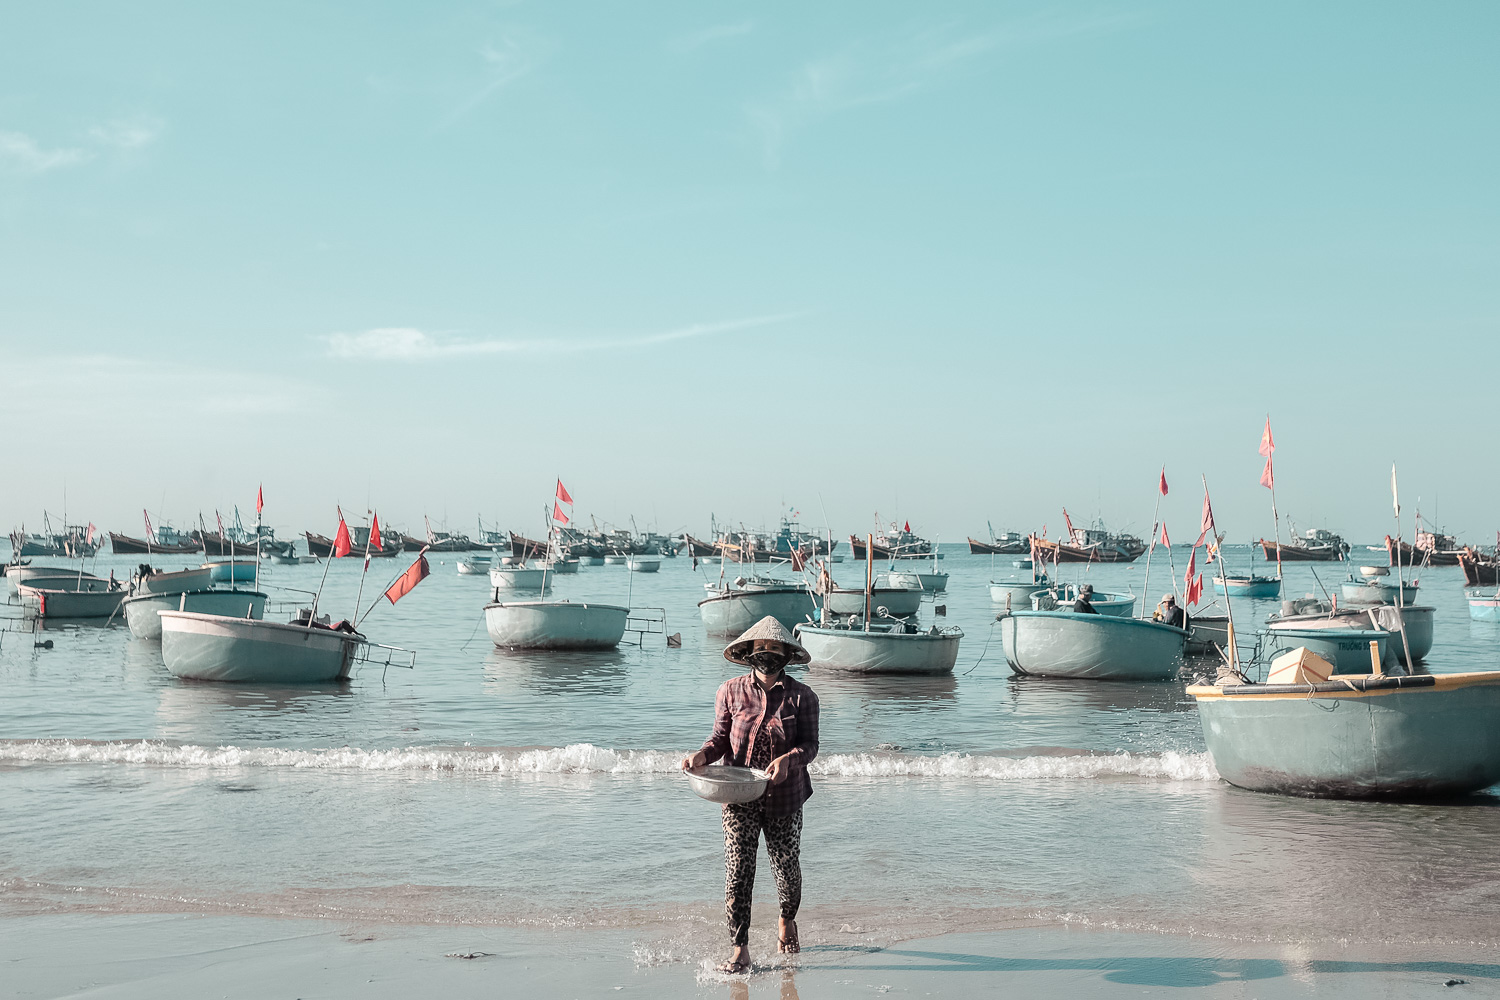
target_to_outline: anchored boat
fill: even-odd
[[[706,630],[711,635],[736,637],[767,616],[773,617],[790,631],[817,611],[813,598],[805,586],[795,582],[762,577],[749,578],[735,578],[732,586],[719,591],[697,604]]]
[[[484,609],[487,629],[496,647],[513,649],[564,650],[603,650],[615,648],[622,639],[629,613],[628,608],[609,605],[562,601],[552,602],[497,602],[486,604]]]
[[[179,611],[227,617],[259,619],[263,618],[267,594],[255,591],[244,591],[205,589],[172,593],[141,593],[125,598],[123,605],[125,619],[133,636],[140,639],[161,640],[163,632],[159,611]]]
[[[10,566],[6,575],[7,586],[12,596],[19,596],[21,585],[28,585],[38,589],[84,591],[105,591],[113,588],[111,580],[75,570],[70,571],[65,567],[37,566]]]
[[[1419,585],[1416,581],[1395,583],[1387,583],[1375,578],[1357,580],[1351,577],[1341,583],[1341,593],[1344,601],[1369,604],[1392,604],[1409,605],[1414,602]]]
[[[1186,690],[1197,702],[1205,741],[1219,774],[1232,784],[1257,791],[1317,797],[1356,798],[1458,796],[1486,788],[1500,781],[1500,671],[1437,675],[1393,676],[1372,674],[1343,676],[1320,683],[1195,685]]]
[[[336,626],[310,622],[307,615],[287,624],[242,617],[170,610],[157,612],[162,626],[162,657],[168,672],[183,679],[274,684],[285,683],[318,683],[347,679],[358,651],[368,640],[345,621]]]
[[[498,590],[541,591],[546,583],[547,569],[540,567],[529,567],[522,565],[492,567],[489,571],[490,584]]]
[[[24,615],[29,618],[111,618],[118,612],[126,594],[122,589],[114,588],[99,590],[55,589],[23,584],[18,589]]]
[[[1018,675],[1078,679],[1143,681],[1172,679],[1181,667],[1187,631],[1164,623],[1108,615],[1076,613],[1071,611],[1019,611],[1000,617],[999,624],[1004,652],[1012,671]]]
[[[207,566],[170,572],[157,571],[145,564],[131,577],[131,595],[156,594],[175,594],[191,591],[208,590],[212,583],[212,570]]]
[[[913,624],[891,620],[868,623],[812,624],[805,622],[796,626],[793,633],[808,651],[811,666],[867,674],[952,674],[963,632],[956,628],[940,629],[935,626],[924,630]]]
[[[884,588],[872,588],[868,593],[862,589],[833,588],[822,594],[822,609],[830,614],[844,616],[864,616],[867,605],[873,615],[882,606],[893,617],[905,617],[918,613],[923,591],[889,587]]]
[[[1063,584],[1032,593],[1030,603],[1031,610],[1068,610],[1080,597],[1080,588],[1074,584]],[[1088,603],[1099,615],[1128,618],[1133,615],[1136,596],[1130,593],[1112,593],[1093,591],[1088,597]]]
[[[1316,600],[1285,602],[1283,613],[1268,617],[1267,624],[1271,632],[1294,631],[1304,632],[1317,629],[1384,631],[1392,633],[1383,663],[1405,662],[1406,651],[1409,647],[1413,661],[1425,659],[1433,647],[1435,608],[1430,606],[1410,606],[1399,608],[1389,605],[1333,608]],[[1404,630],[1405,644],[1400,634]]]
[[[628,571],[642,573],[654,573],[659,571],[661,563],[661,556],[633,555],[628,555],[625,562]]]
[[[469,575],[482,576],[488,574],[491,568],[492,556],[484,555],[470,555],[457,562],[457,575]]]
[[[1280,596],[1282,580],[1278,577],[1269,577],[1251,574],[1242,576],[1214,577],[1213,581],[1216,591],[1235,597],[1260,598],[1275,598]]]

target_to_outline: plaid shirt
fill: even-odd
[[[726,757],[731,765],[746,766],[751,759],[763,722],[772,742],[772,758],[792,753],[785,763],[787,774],[779,783],[769,785],[763,800],[767,815],[779,816],[793,813],[812,795],[812,788],[806,767],[818,754],[819,701],[815,693],[807,686],[785,675],[767,691],[761,688],[752,672],[726,680],[719,688],[716,697],[716,717],[713,733],[701,748],[710,764]]]

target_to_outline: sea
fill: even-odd
[[[416,652],[414,666],[363,663],[345,685],[287,687],[181,682],[164,670],[159,643],[134,639],[120,621],[30,630],[10,604],[0,639],[0,916],[70,913],[206,913],[393,923],[640,929],[639,963],[699,962],[724,952],[722,840],[718,808],[694,796],[676,766],[710,734],[715,688],[737,672],[697,615],[706,586],[747,569],[669,557],[653,575],[605,565],[556,578],[552,596],[658,609],[680,649],[653,632],[605,654],[525,653],[495,649],[482,624],[488,579],[456,573],[456,556],[435,555],[430,578],[397,605],[379,602],[363,628],[372,641]],[[961,627],[964,635],[954,676],[871,679],[796,667],[821,698],[821,742],[803,834],[804,938],[866,948],[916,936],[1042,924],[1265,942],[1494,948],[1500,938],[1500,789],[1441,804],[1306,800],[1240,791],[1218,778],[1184,684],[1215,669],[1205,661],[1168,683],[1058,682],[1010,675],[986,582],[1024,575],[1009,556],[977,556],[945,548],[946,591],[923,604],[921,621]],[[360,559],[262,569],[273,616],[289,614],[322,585],[321,610],[345,618],[376,596],[413,557],[375,561],[362,584]],[[1419,603],[1437,607],[1431,672],[1500,670],[1500,625],[1469,620],[1458,568],[1422,570]],[[1184,569],[1184,549],[1131,565],[1061,566],[1060,578],[1158,599]],[[1286,596],[1335,592],[1349,566],[1288,563]],[[1234,612],[1245,652],[1278,601],[1235,601]],[[774,886],[762,855],[756,926],[773,919]],[[138,558],[99,557],[89,571],[126,577]],[[832,567],[840,583],[859,585],[864,567],[848,560]],[[1231,570],[1250,569],[1247,547],[1225,546]],[[1384,562],[1383,554],[1356,548],[1353,562]],[[164,570],[196,563],[180,556],[155,561]]]

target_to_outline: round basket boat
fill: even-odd
[[[701,766],[684,771],[690,786],[697,795],[709,801],[722,804],[731,804],[755,801],[763,796],[769,783],[769,775],[764,770],[732,766]]]

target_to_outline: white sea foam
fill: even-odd
[[[487,774],[663,774],[676,772],[684,751],[616,750],[582,743],[556,748],[411,747],[383,750],[348,747],[320,749],[185,745],[156,741],[118,742],[41,740],[0,742],[0,763],[82,763],[218,769],[277,768],[390,772],[445,772]],[[830,754],[819,757],[810,767],[812,774],[831,777],[899,777],[1013,781],[1126,777],[1179,781],[1213,781],[1219,777],[1207,754],[1121,754],[1070,754],[1018,757],[951,754],[928,756],[894,753]]]

